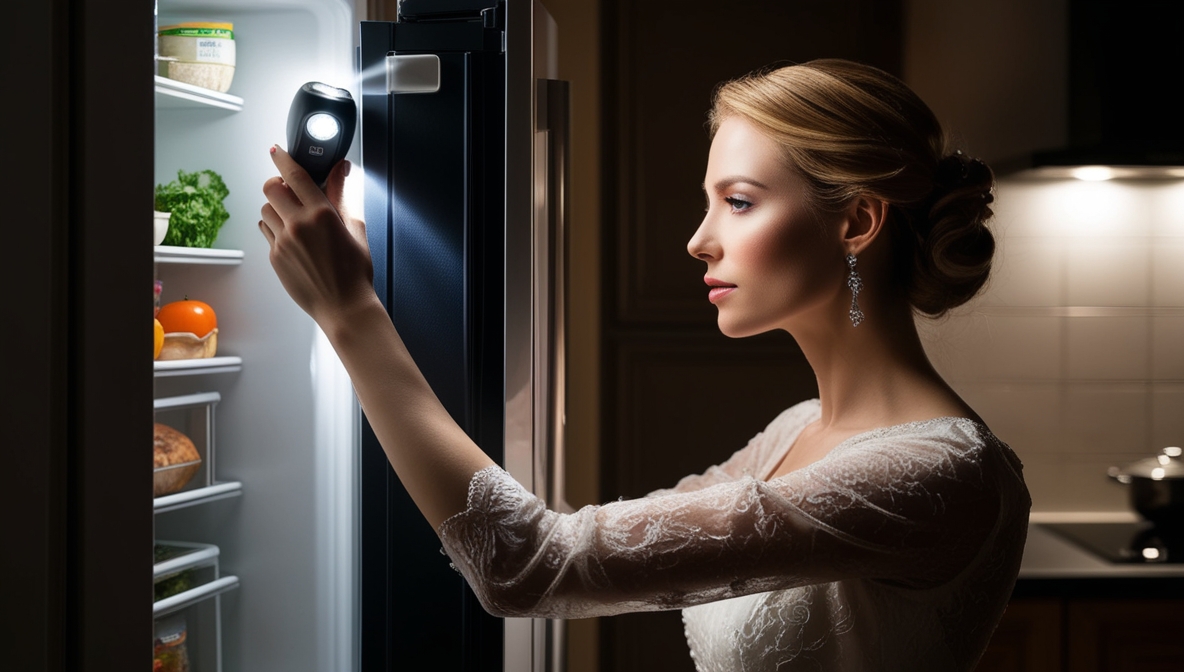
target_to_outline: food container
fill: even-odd
[[[153,447],[154,487],[154,498],[174,493],[184,488],[200,469],[202,461],[202,457],[192,440],[183,433],[166,424],[158,422],[154,424]]]
[[[1122,468],[1112,467],[1108,474],[1116,480],[1130,486],[1130,498],[1133,507],[1148,520],[1162,527],[1184,527],[1184,461],[1181,457],[1184,451],[1181,447],[1166,447],[1159,455],[1134,462]]]
[[[166,212],[154,211],[154,245],[161,245],[167,233],[170,219],[172,213]]]
[[[199,460],[159,467],[154,468],[154,497],[159,497],[181,491],[197,473],[201,465],[201,460]]]
[[[164,344],[158,359],[163,360],[197,359],[214,357],[217,349],[217,328],[215,328],[203,338],[198,338],[195,334],[186,332],[164,333]]]
[[[187,633],[186,621],[183,615],[177,615],[157,622],[155,627],[153,672],[190,672],[190,662],[186,645]]]
[[[159,28],[158,34],[159,50],[158,63],[159,75],[178,81],[224,93],[230,88],[234,73],[236,53],[232,23],[183,23]]]

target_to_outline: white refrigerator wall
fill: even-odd
[[[335,672],[357,669],[356,472],[358,413],[348,378],[316,325],[288,298],[268,262],[268,246],[257,228],[264,180],[276,174],[267,150],[273,142],[284,146],[287,109],[298,87],[308,81],[323,81],[358,93],[353,65],[358,23],[352,2],[337,0],[164,2],[160,6],[160,26],[180,21],[233,21],[238,59],[231,93],[246,99],[243,111],[233,113],[210,109],[158,110],[156,120],[155,180],[163,184],[176,178],[177,170],[211,169],[222,175],[231,193],[225,203],[231,216],[219,234],[215,247],[244,250],[244,262],[238,267],[158,265],[157,277],[164,281],[163,302],[189,297],[210,303],[219,317],[219,355],[241,355],[244,367],[239,373],[157,380],[156,397],[214,389],[223,395],[216,414],[216,464],[218,480],[243,482],[243,496],[156,516],[156,538],[213,543],[222,549],[223,573],[239,576],[242,588],[223,596],[223,670],[317,670]],[[350,188],[360,189],[360,171],[355,171]],[[349,157],[358,166],[357,141]]]

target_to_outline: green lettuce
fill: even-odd
[[[218,232],[229,216],[222,202],[229,193],[221,177],[211,169],[190,173],[179,170],[177,180],[165,185],[157,185],[155,192],[155,210],[172,213],[163,245],[205,248],[212,247]]]

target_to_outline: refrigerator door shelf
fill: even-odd
[[[218,109],[233,112],[241,111],[244,106],[244,98],[216,91],[155,75],[154,81],[155,97],[155,108],[160,109],[188,109],[199,108]]]
[[[181,610],[239,587],[240,583],[237,576],[226,576],[201,585],[189,590],[153,603],[153,614],[155,618]]]
[[[242,358],[237,356],[221,356],[210,358],[198,359],[154,361],[154,377],[159,378],[169,377],[238,372],[242,370]]]
[[[220,265],[242,265],[244,254],[243,250],[195,248],[162,245],[154,247],[154,263],[159,264]]]
[[[161,497],[154,498],[154,513],[157,514],[189,507],[238,496],[242,494],[243,485],[240,481],[219,482],[208,486]]]

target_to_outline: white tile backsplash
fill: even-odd
[[[939,371],[953,380],[974,381],[1010,380],[1015,381],[1054,380],[1060,376],[1061,346],[1061,319],[1041,316],[1023,316],[971,314],[951,316],[922,335],[926,350]]]
[[[1055,238],[1042,238],[1000,237],[989,283],[982,297],[982,305],[1017,306],[1058,306],[1063,302],[1064,278],[1065,274],[1063,265],[1064,247],[1062,240]]]
[[[1081,240],[1071,239],[1065,242],[1066,274],[1066,306],[1146,306],[1150,304],[1151,256],[1147,238],[1111,238],[1097,237]]]
[[[1007,443],[1020,455],[1055,454],[1063,452],[1066,445],[1062,422],[1064,396],[1062,386],[1057,383],[1022,384],[1018,383],[967,383],[959,386],[957,391],[968,404],[977,411],[995,435]]]
[[[1089,183],[1072,180],[1029,182],[1004,179],[998,185],[993,229],[999,243],[994,275],[982,298],[944,321],[922,323],[922,339],[936,367],[1024,461],[1036,511],[1129,511],[1126,489],[1105,477],[1106,468],[1149,456],[1165,445],[1184,443],[1184,182],[1120,181]]]
[[[1184,382],[1184,315],[1157,315],[1150,318],[1152,325],[1152,379],[1159,381],[1175,381]]]
[[[1152,210],[1152,224],[1151,228],[1153,235],[1164,236],[1184,237],[1184,181],[1164,184],[1154,191],[1150,199]]]
[[[1049,459],[1033,459],[1024,461],[1024,475],[1033,499],[1033,511],[1086,511],[1109,512],[1130,510],[1129,497],[1126,487],[1109,478],[1106,473],[1109,466],[1129,462],[1121,456],[1099,456],[1093,455],[1073,456],[1064,455]]]
[[[1158,383],[1153,386],[1152,401],[1151,449],[1157,451],[1166,446],[1184,446],[1184,381],[1175,383]]]
[[[1145,316],[1105,316],[1101,317],[1074,317],[1065,319],[1066,341],[1066,379],[1071,380],[1114,380],[1131,381],[1148,379],[1150,372],[1150,351],[1149,318]]]
[[[1065,426],[1066,452],[1076,455],[1146,455],[1150,439],[1151,385],[1143,383],[1101,384],[1082,384],[1066,385],[1064,422]]]
[[[1168,238],[1161,237],[1150,240],[1152,272],[1151,276],[1152,290],[1152,305],[1159,307],[1184,307],[1184,238]]]

